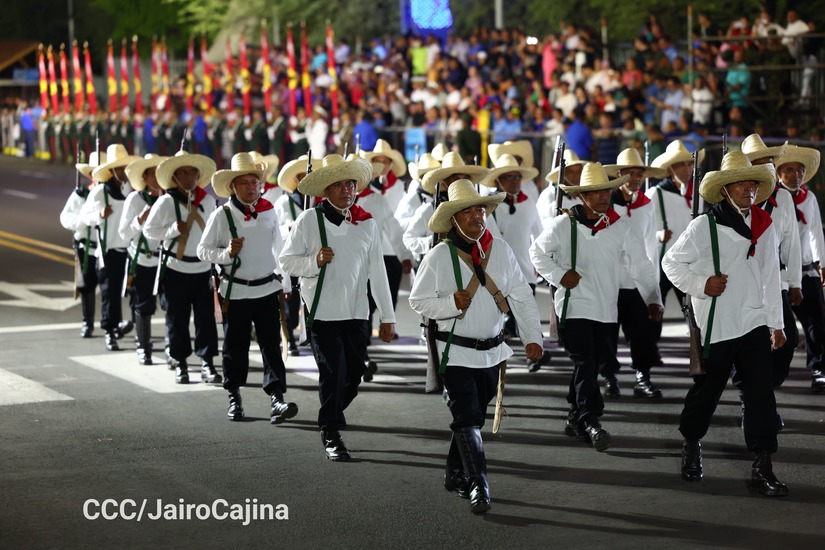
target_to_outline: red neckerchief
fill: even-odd
[[[772,223],[772,219],[769,213],[757,206],[751,206],[751,230],[752,234],[751,243],[748,253],[749,258],[755,256],[755,248],[758,239]]]
[[[631,210],[639,208],[651,202],[649,198],[645,194],[640,191],[637,191],[635,201],[631,203],[629,201],[626,205],[628,218],[632,215]]]
[[[265,193],[269,191],[278,187],[278,185],[277,184],[267,183],[265,181],[263,191]]]
[[[801,210],[797,206],[803,202],[807,197],[808,193],[808,189],[804,186],[800,186],[797,192],[792,194],[793,201],[795,206],[797,221],[801,221],[803,224],[807,224],[806,218]]]
[[[393,186],[398,180],[394,173],[391,170],[386,177],[386,182],[383,188],[382,194],[385,194],[387,190]]]
[[[605,215],[600,218],[596,224],[591,227],[592,235],[594,235],[598,232],[609,227],[611,225],[615,223],[621,217],[613,208],[609,208],[606,212]]]
[[[492,234],[486,228],[484,232],[478,241],[485,254],[489,253],[493,240]],[[479,246],[477,245],[472,248],[471,257],[475,265],[480,265],[482,259],[479,252]]]
[[[366,197],[374,193],[374,192],[371,186],[367,186],[367,188],[365,189],[357,195],[357,198],[361,198]]]
[[[258,213],[273,209],[273,204],[269,201],[263,198],[259,198],[256,202],[252,204],[251,208],[245,205],[238,200],[236,195],[232,195],[232,202],[241,212],[244,216],[244,221],[248,221],[252,218],[257,219],[257,215]]]
[[[691,204],[692,200],[693,190],[693,182],[692,178],[688,181],[687,186],[687,190],[684,196],[688,207],[692,208]]]
[[[504,201],[509,207],[509,214],[511,215],[515,214],[516,209],[515,204],[517,203],[521,203],[528,199],[527,195],[521,191],[519,191],[514,200],[513,194],[507,193]]]
[[[372,215],[361,207],[356,204],[352,204],[349,210],[350,214],[350,218],[349,220],[353,225],[357,225],[357,222],[372,219]]]
[[[198,207],[203,200],[208,196],[207,192],[203,189],[199,187],[196,187],[195,192],[195,197],[191,204],[195,207]]]

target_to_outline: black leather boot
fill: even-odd
[[[462,463],[470,485],[470,511],[475,514],[483,514],[491,509],[490,500],[489,484],[486,469],[486,460],[480,428],[476,426],[464,427],[454,431],[454,435],[457,440],[458,448]]]
[[[114,330],[115,338],[119,339],[131,332],[134,328],[134,323],[130,320],[124,320],[119,322],[117,326]]]
[[[605,380],[605,384],[604,397],[611,399],[617,399],[621,397],[621,392],[619,384],[616,375],[611,373],[612,374],[602,374]]]
[[[609,448],[611,436],[602,426],[596,416],[589,416],[583,420],[584,430],[597,451],[602,452]]]
[[[201,378],[202,382],[206,383],[210,383],[217,384],[222,382],[223,380],[220,374],[217,373],[215,368],[211,360],[202,359],[201,370]]]
[[[82,292],[80,295],[81,301],[82,319],[82,325],[80,333],[82,338],[88,338],[92,337],[94,325],[95,309],[95,292]]]
[[[182,362],[178,362],[175,368],[175,382],[178,384],[189,384],[190,380],[189,381],[188,366],[185,361],[180,361]]]
[[[752,466],[752,472],[751,487],[757,490],[762,494],[766,496],[787,496],[789,492],[788,486],[780,482],[773,473],[769,451],[757,451],[755,455],[755,459]]]
[[[372,381],[375,373],[377,372],[377,365],[374,361],[370,360],[367,355],[365,358],[365,370],[363,376],[363,381],[366,382]]]
[[[146,316],[136,313],[135,316],[135,330],[137,338],[137,352],[139,365],[153,365],[152,354],[151,329],[151,316]]]
[[[112,332],[106,332],[104,336],[106,349],[110,351],[118,351],[120,350],[115,334]]]
[[[338,461],[344,462],[350,460],[351,456],[341,437],[339,432],[334,430],[322,430],[321,432],[322,442],[324,446],[326,455],[329,460],[337,462]]]
[[[582,441],[590,443],[590,438],[585,429],[583,422],[579,421],[577,412],[571,411],[568,415],[565,425],[564,431],[565,435],[576,438]]]
[[[271,424],[281,424],[286,420],[295,416],[298,412],[298,407],[296,403],[292,402],[286,402],[285,403],[282,392],[278,391],[275,394],[271,395]]]
[[[451,438],[450,446],[446,463],[446,469],[444,479],[444,488],[448,491],[457,493],[460,498],[469,499],[469,482],[465,473],[458,448],[455,433]]]
[[[662,397],[662,393],[650,380],[649,372],[637,371],[636,374],[636,383],[634,387],[634,397],[641,397],[653,399],[660,398]]]
[[[684,480],[689,481],[700,481],[703,476],[703,471],[701,445],[700,440],[684,440],[682,449],[681,470],[681,475]]]
[[[290,334],[288,341],[288,352],[290,356],[300,356],[300,352],[298,348],[297,344],[293,336]]]
[[[227,412],[227,418],[231,421],[242,421],[245,417],[240,393],[238,389],[233,390],[229,390],[229,406]]]

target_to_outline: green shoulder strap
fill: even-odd
[[[573,216],[568,216],[571,224],[571,270],[576,271],[577,243],[577,222]],[[565,288],[564,300],[561,314],[559,318],[558,326],[561,330],[565,327],[567,310],[570,294],[570,289]]]
[[[289,206],[292,219],[293,222],[297,220],[297,216],[294,201],[290,198],[288,201]]]
[[[710,211],[707,215],[709,223],[714,272],[717,277],[721,275],[716,221],[714,215]],[[712,329],[714,317],[716,301],[716,297],[713,297],[710,306],[703,349],[703,360],[709,357]]]
[[[174,237],[171,241],[167,250],[161,243],[162,254],[160,260],[160,267],[159,280],[163,280],[169,257],[171,255],[172,249],[178,241],[178,237]],[[182,222],[180,206],[177,200],[173,196],[172,198],[177,222]]]
[[[320,299],[327,264],[324,264],[321,268],[314,298],[307,321],[307,328],[311,328],[314,321],[315,316]],[[325,228],[324,217],[320,209],[316,207],[315,209],[317,217],[322,248],[328,246]]]
[[[232,258],[232,264],[228,279],[226,294],[223,299],[229,302],[230,298],[235,274],[241,263],[240,259],[237,255]],[[226,216],[232,238],[237,240],[238,234],[229,207],[225,205],[223,206],[223,210]]]
[[[464,287],[461,275],[458,255],[454,244],[448,239],[444,240],[448,246],[450,251],[454,275],[457,287],[458,290],[462,290]],[[456,320],[454,319],[444,350],[439,367],[439,374],[443,375],[446,371],[447,364],[449,360],[449,350],[450,350],[455,328]]]
[[[147,254],[147,257],[151,257],[152,253],[151,249],[149,247],[148,242],[141,229],[136,247],[136,253],[134,258],[132,258],[129,264],[129,275],[134,277],[136,273],[136,269],[138,265],[138,258],[141,253]],[[154,201],[150,201],[148,193],[141,191],[140,193],[146,203],[150,206],[154,203]]]
[[[666,232],[668,229],[668,225],[666,216],[666,212],[664,204],[663,195],[661,188],[656,187],[656,191],[661,214],[663,223],[663,228]],[[666,243],[662,242],[660,250],[660,255],[659,259],[661,264],[666,248]]]

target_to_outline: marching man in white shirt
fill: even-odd
[[[155,239],[147,239],[143,233],[142,228],[161,192],[155,173],[158,165],[167,158],[152,154],[147,154],[144,159],[136,160],[127,166],[125,172],[134,191],[127,196],[123,214],[118,230],[121,236],[128,241],[127,283],[131,289],[130,300],[137,338],[137,347],[138,363],[144,365],[152,365],[151,319],[156,310],[156,298],[153,292],[159,258],[159,241]]]
[[[282,271],[301,277],[301,296],[309,310],[307,322],[310,341],[319,372],[319,395],[321,404],[318,421],[327,458],[333,461],[347,461],[351,457],[338,431],[346,427],[345,410],[358,394],[358,388],[365,369],[365,357],[369,338],[367,285],[368,281],[380,315],[379,337],[389,343],[395,331],[395,317],[385,270],[378,227],[371,215],[354,203],[357,193],[365,188],[371,178],[372,168],[368,162],[353,156],[350,161],[334,154],[324,158],[322,167],[306,175],[297,187],[304,195],[326,198],[315,207],[302,213],[292,228],[280,257]]]
[[[283,394],[287,391],[285,366],[279,349],[280,321],[278,292],[282,292],[278,259],[282,246],[279,222],[271,203],[260,195],[265,172],[257,166],[249,153],[238,153],[231,158],[231,169],[214,172],[211,185],[218,196],[230,200],[211,214],[197,249],[200,260],[220,266],[220,293],[224,313],[223,386],[229,393],[229,407],[226,415],[230,421],[241,421],[245,417],[239,388],[247,384],[251,327],[254,323],[264,365],[263,390],[271,399],[270,422],[280,424],[298,414],[297,404],[284,402]]]
[[[598,387],[598,370],[600,366],[615,360],[617,331],[617,308],[622,266],[626,269],[634,280],[645,303],[651,320],[659,320],[663,311],[654,267],[647,257],[642,238],[631,223],[610,207],[611,191],[625,183],[630,176],[610,180],[600,163],[589,163],[584,166],[578,186],[560,185],[562,192],[579,195],[581,203],[572,208],[569,215],[557,216],[533,244],[530,251],[533,264],[541,275],[557,288],[555,306],[559,321],[559,338],[574,364],[574,369],[567,398],[570,408],[565,428],[565,434],[591,443],[600,453],[609,447],[610,435],[601,425],[599,419],[603,412],[604,402]]]
[[[629,148],[619,154],[616,165],[605,166],[606,173],[612,177],[629,176],[628,180],[620,187],[612,191],[611,200],[616,210],[631,223],[640,237],[648,259],[659,274],[659,260],[656,234],[655,205],[643,192],[642,188],[646,177],[664,178],[666,171],[644,165],[637,149]],[[621,326],[630,348],[632,367],[637,371],[633,397],[660,398],[663,393],[650,381],[650,370],[660,356],[654,335],[655,327],[650,321],[646,305],[632,276],[622,267],[618,304],[618,324],[616,330]],[[605,397],[620,397],[620,391],[616,375],[620,366],[617,359],[601,367],[601,374],[606,380]]]
[[[506,195],[479,196],[470,180],[462,179],[451,183],[448,202],[441,203],[429,222],[430,231],[446,234],[446,238],[429,252],[422,261],[409,299],[411,307],[418,313],[437,322],[436,340],[442,375],[453,420],[450,425],[452,437],[447,459],[444,488],[470,500],[470,509],[475,515],[490,510],[490,497],[485,454],[481,433],[488,404],[496,394],[499,372],[514,351],[503,341],[504,313],[511,310],[517,321],[528,359],[538,361],[542,355],[542,338],[537,304],[509,245],[486,229],[486,219]]]
[[[690,294],[697,324],[701,332],[704,374],[694,376],[694,382],[685,399],[679,429],[684,438],[680,475],[687,481],[700,481],[703,476],[701,443],[734,366],[739,371],[744,409],[743,429],[747,448],[756,455],[752,471],[751,487],[768,496],[788,495],[788,487],[778,481],[772,470],[770,455],[777,450],[777,423],[770,350],[781,348],[784,344],[777,238],[770,215],[755,205],[769,198],[774,187],[775,174],[771,164],[753,166],[743,153],[735,151],[724,156],[720,170],[706,173],[699,190],[707,203],[713,205],[708,213],[693,220],[664,256],[662,265],[665,275],[683,292]]]
[[[791,193],[795,211],[800,241],[802,272],[801,286],[802,296],[801,302],[793,310],[802,325],[806,336],[807,366],[811,371],[812,381],[811,390],[815,393],[825,392],[825,317],[825,303],[823,299],[822,288],[825,283],[825,242],[818,203],[814,193],[810,191],[805,185],[817,172],[820,162],[820,152],[816,149],[789,145],[776,162],[780,185]]]

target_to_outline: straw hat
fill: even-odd
[[[198,186],[204,188],[209,185],[211,178],[215,171],[216,165],[214,161],[208,157],[197,154],[190,154],[184,151],[179,151],[172,157],[167,158],[158,165],[156,172],[156,177],[160,186],[165,190],[176,188],[177,184],[172,179],[175,171],[179,168],[189,166],[196,168],[199,172]]]
[[[819,150],[807,147],[801,147],[793,145],[788,145],[781,157],[775,160],[777,171],[780,166],[793,162],[797,162],[805,166],[806,172],[802,183],[804,184],[811,180],[818,170],[821,156]]]
[[[218,196],[222,198],[230,198],[234,193],[231,187],[232,181],[236,178],[243,175],[250,174],[254,175],[261,181],[265,173],[265,169],[260,167],[260,164],[255,162],[251,154],[242,152],[234,155],[231,159],[231,168],[215,172],[212,176],[211,181],[213,189]]]
[[[609,165],[605,165],[604,168],[607,174],[612,177],[616,177],[621,170],[636,168],[640,168],[644,170],[642,177],[645,178],[651,177],[656,178],[663,178],[667,176],[666,170],[650,167],[644,164],[638,151],[634,148],[627,148],[620,153],[617,158],[616,164]]]
[[[571,149],[565,148],[563,156],[566,167],[574,165],[586,165],[589,161],[580,160],[577,154]],[[558,183],[559,166],[558,166],[545,176],[545,180],[550,183]]]
[[[356,193],[366,188],[371,178],[372,170],[370,163],[363,159],[354,155],[349,155],[347,159],[337,154],[331,154],[324,157],[321,163],[323,165],[305,176],[298,185],[298,190],[305,195],[320,197],[325,197],[324,192],[326,188],[333,184],[341,181],[352,180],[356,181]]]
[[[666,170],[675,163],[684,162],[693,162],[693,155],[684,145],[681,140],[675,140],[668,145],[664,153],[656,157],[651,164],[652,167]],[[705,154],[704,150],[699,150],[698,160],[701,164]]]
[[[359,154],[363,158],[371,163],[375,157],[384,156],[392,160],[392,171],[396,177],[402,177],[406,172],[406,162],[402,154],[391,147],[387,141],[379,139],[372,151],[367,151],[361,150]]]
[[[520,165],[513,155],[505,153],[498,157],[495,164],[495,168],[491,169],[480,183],[489,187],[496,187],[498,178],[506,173],[517,172],[521,174],[523,180],[533,180],[538,174],[538,169],[532,167]]]
[[[272,178],[278,169],[280,158],[276,155],[272,154],[268,155],[262,155],[256,151],[250,151],[249,153],[252,158],[254,163],[260,167],[265,167],[265,172],[262,181],[270,183],[276,183]]]
[[[92,171],[92,177],[99,181],[107,181],[113,177],[112,169],[117,168],[124,167],[132,162],[142,157],[130,155],[122,144],[112,144],[107,147],[106,154],[106,158],[107,162],[99,165]]]
[[[469,179],[475,183],[480,183],[489,170],[480,166],[470,165],[466,165],[458,153],[452,152],[448,152],[444,157],[440,168],[434,169],[423,176],[421,183],[424,190],[434,195],[437,183],[452,175],[459,174],[469,175]]]
[[[713,204],[720,202],[724,198],[721,193],[721,189],[728,184],[744,181],[756,181],[758,185],[756,195],[755,204],[761,203],[769,198],[773,191],[775,184],[775,171],[773,165],[767,164],[753,166],[747,156],[739,151],[731,151],[723,157],[720,170],[707,172],[701,182],[699,190],[706,202]]]
[[[305,154],[285,164],[282,168],[277,177],[277,184],[283,191],[289,194],[293,193],[298,187],[297,175],[306,173],[306,167],[308,156]],[[312,158],[312,165],[316,167],[322,165],[322,159],[318,158]]]
[[[497,166],[498,160],[502,155],[507,154],[521,158],[521,166],[528,167],[534,167],[534,161],[532,144],[526,140],[518,141],[506,141],[501,144],[492,144],[488,145],[488,153],[493,164]]]
[[[425,153],[420,156],[417,164],[413,162],[408,163],[409,172],[413,181],[420,181],[426,173],[441,167],[441,163],[434,158],[430,153]]]
[[[439,162],[442,162],[445,156],[449,151],[445,144],[439,143],[432,149],[431,154],[433,158]]]
[[[152,167],[156,167],[164,160],[169,158],[153,154],[146,154],[144,158],[134,161],[127,166],[125,172],[128,179],[132,187],[136,191],[143,191],[146,187],[146,183],[143,177],[145,170]]]
[[[766,157],[773,157],[774,161],[783,154],[788,143],[786,140],[783,145],[770,147],[766,146],[761,138],[758,134],[754,133],[745,138],[740,147],[742,152],[746,155],[751,162]]]
[[[76,163],[75,166],[80,173],[86,177],[92,179],[92,173],[96,167],[98,167],[101,163],[105,165],[107,157],[105,152],[98,153],[93,151],[89,156],[88,163]],[[100,158],[98,162],[98,154]]]
[[[475,185],[471,180],[461,179],[452,183],[448,190],[449,200],[440,204],[428,223],[429,229],[435,233],[448,233],[452,227],[450,220],[457,212],[472,206],[482,205],[486,207],[487,217],[505,199],[506,193],[498,193],[494,195],[486,196],[479,195],[476,190]]]
[[[587,162],[584,166],[581,176],[579,185],[558,185],[562,190],[569,194],[577,194],[586,192],[597,191],[616,188],[624,184],[630,177],[626,175],[615,179],[610,179],[601,163],[597,162]]]

